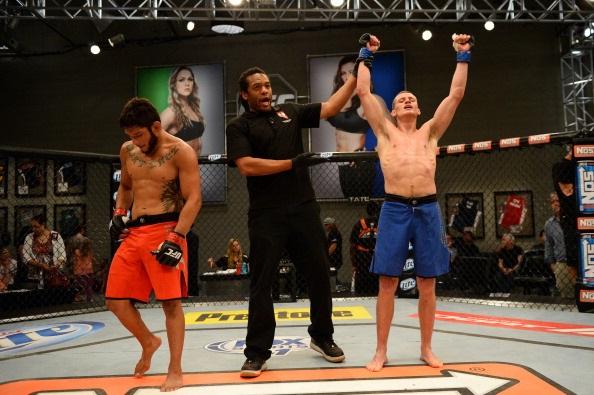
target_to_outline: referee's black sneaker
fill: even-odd
[[[245,378],[258,377],[262,371],[267,369],[266,362],[260,359],[246,359],[241,369],[240,376]]]
[[[330,362],[336,363],[344,361],[345,357],[343,350],[332,340],[318,341],[312,338],[310,344],[310,348],[320,353],[323,357],[325,359]]]

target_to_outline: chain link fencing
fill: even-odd
[[[523,137],[517,147],[503,148],[497,144],[482,148],[481,144],[442,147],[437,157],[437,197],[443,216],[447,244],[451,254],[451,272],[437,279],[437,293],[440,299],[553,309],[572,309],[575,303],[573,289],[575,277],[572,271],[545,260],[542,231],[547,220],[554,216],[552,166],[564,157],[562,143],[571,138],[560,134],[535,145]],[[104,292],[110,260],[115,247],[109,238],[108,225],[119,180],[119,160],[113,156],[0,148],[0,232],[3,244],[0,267],[0,322],[105,310]],[[377,219],[383,198],[383,182],[375,152],[358,153],[321,154],[328,162],[311,168],[311,177],[321,209],[321,220],[333,240],[340,240],[337,251],[331,257],[331,284],[335,298],[363,298],[377,295],[378,277],[368,272],[377,234]],[[200,158],[204,207],[188,237],[189,255],[189,297],[186,303],[224,304],[247,300],[249,292],[249,264],[236,264],[225,257],[231,244],[238,241],[244,255],[250,255],[247,225],[248,197],[245,181],[236,168],[228,167],[224,155]],[[278,278],[272,295],[276,301],[291,301],[308,296],[305,283],[293,266],[288,255],[279,262]],[[411,246],[398,291],[400,297],[418,297],[414,272],[414,250]]]

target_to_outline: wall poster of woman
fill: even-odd
[[[181,65],[137,68],[136,77],[136,95],[149,99],[160,113],[162,127],[168,132],[182,139],[194,148],[198,157],[225,153],[225,103],[224,64],[207,64],[205,65]],[[202,186],[202,196],[205,203],[224,202],[226,193],[225,182],[226,166],[201,164]]]
[[[340,113],[320,123],[320,127],[311,129],[311,152],[345,152],[374,151],[377,141],[366,120],[359,98],[354,93]],[[330,163],[312,167],[312,181],[318,198],[334,199],[358,197],[376,197],[383,196],[383,178],[377,162],[357,162],[351,163]],[[308,56],[310,102],[320,102],[325,100],[342,86],[354,69],[357,54],[337,54]],[[404,53],[400,51],[381,51],[376,54],[374,61],[372,79],[374,94],[389,107],[397,93],[405,89],[404,66]]]

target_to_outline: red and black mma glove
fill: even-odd
[[[372,51],[367,48],[367,45],[371,39],[371,33],[365,33],[359,38],[358,42],[361,46],[358,57],[356,60],[353,72],[353,76],[357,77],[359,65],[362,62],[371,72],[372,68],[372,62],[374,58]]]
[[[120,241],[122,238],[122,234],[126,229],[126,223],[128,219],[127,215],[128,213],[126,209],[120,208],[116,208],[113,212],[112,218],[109,224],[109,230],[112,241]]]
[[[158,249],[152,252],[154,256],[155,255],[158,262],[164,265],[173,267],[177,266],[183,257],[183,253],[181,245],[185,239],[185,236],[175,231],[171,231],[167,236],[163,242],[159,245]]]

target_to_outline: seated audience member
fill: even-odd
[[[13,286],[14,282],[14,278],[16,274],[17,270],[17,261],[13,259],[10,252],[8,248],[4,247],[0,249],[0,292],[11,290]]]
[[[247,255],[243,254],[241,245],[239,239],[231,238],[228,243],[226,254],[215,261],[212,257],[208,257],[208,264],[211,269],[217,268],[222,270],[235,269],[237,274],[243,273],[245,274],[249,273],[249,260]]]
[[[523,249],[515,244],[515,238],[511,233],[507,233],[502,236],[501,243],[497,251],[498,265],[498,276],[497,280],[499,291],[507,293],[511,292],[513,285],[513,281],[515,274],[519,269],[522,263],[524,253]]]
[[[324,227],[327,233],[327,238],[329,261],[330,267],[334,268],[337,270],[341,267],[343,263],[342,254],[342,236],[340,232],[337,227],[335,218],[330,217],[326,217],[323,222]]]
[[[45,283],[58,272],[64,269],[66,259],[66,251],[63,239],[58,232],[47,229],[45,215],[41,214],[31,218],[30,223],[32,232],[27,235],[24,241],[22,252],[24,263],[28,266],[27,285],[28,288],[45,288]]]
[[[472,257],[480,256],[480,251],[478,247],[475,243],[475,240],[473,232],[468,230],[464,230],[461,238],[455,239],[455,247],[459,256]]]
[[[75,301],[82,301],[86,299],[87,302],[91,302],[93,297],[94,273],[94,262],[95,262],[92,242],[89,238],[85,236],[85,232],[84,227],[80,226],[77,230],[76,234],[68,240],[69,249],[68,256],[72,264],[72,272],[77,293],[75,297]]]

